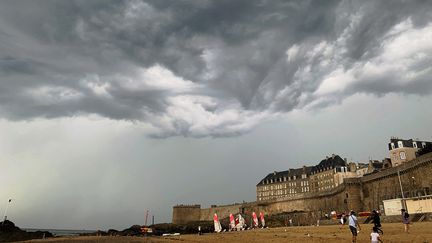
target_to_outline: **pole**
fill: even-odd
[[[154,215],[152,215],[152,225],[154,225]]]
[[[402,208],[405,209],[406,209],[405,204],[405,199],[403,191],[403,189],[400,176],[400,172],[401,171],[397,170],[398,178],[400,186],[402,197]]]
[[[146,211],[145,220],[145,226],[147,226],[147,222],[149,210]]]

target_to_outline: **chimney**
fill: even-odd
[[[355,163],[351,162],[349,164],[350,171],[353,171],[351,172],[356,171],[357,167]]]

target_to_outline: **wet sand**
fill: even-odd
[[[56,238],[43,240],[34,240],[26,242],[48,242],[52,243],[63,242],[77,242],[81,243],[88,242],[98,242],[102,243],[109,242],[128,242],[132,243],[145,242],[151,243],[170,242],[201,242],[205,243],[216,242],[228,242],[232,243],[237,242],[245,243],[284,242],[325,242],[329,243],[338,242],[351,242],[351,234],[347,225],[341,229],[336,225],[331,226],[321,226],[317,227],[313,226],[261,229],[252,230],[240,232],[226,232],[217,234],[215,233],[200,235],[187,235],[164,237],[81,237]],[[382,236],[383,242],[407,242],[432,243],[432,222],[423,222],[411,224],[410,234],[405,234],[402,223],[391,223],[383,224],[384,235]],[[361,225],[362,229],[358,236],[357,242],[370,242],[370,236],[372,225]]]

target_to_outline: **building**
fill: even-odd
[[[362,177],[363,175],[367,174],[367,173],[369,169],[369,164],[363,163],[358,163],[353,170],[352,168],[351,171],[356,171],[356,177]]]
[[[330,190],[334,188],[343,183],[343,179],[357,176],[355,171],[351,171],[350,167],[346,160],[342,159],[339,155],[332,154],[332,156],[325,159],[321,161],[318,165],[313,167],[310,178],[311,191],[316,192]]]
[[[432,142],[422,141],[410,139],[406,140],[395,137],[392,137],[388,145],[389,150],[390,154],[390,158],[392,166],[398,166],[404,163],[412,160],[417,157],[416,153],[419,149],[424,148],[427,146],[431,146]]]
[[[317,165],[315,166],[304,166],[301,168],[288,170],[280,172],[276,171],[267,175],[256,185],[257,201],[263,201],[295,196],[296,195],[301,195],[306,193],[323,191],[332,189],[343,183],[344,178],[348,178],[357,177],[354,163],[349,164],[339,156],[334,154],[332,156],[328,156]]]
[[[261,201],[270,200],[287,197],[310,192],[310,186],[309,177],[311,173],[313,166],[303,166],[302,168],[294,169],[290,169],[285,171],[279,172],[275,171],[275,172],[269,174],[264,178],[256,185],[257,195],[257,201]]]

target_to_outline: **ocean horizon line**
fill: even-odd
[[[80,229],[53,229],[43,228],[21,228],[24,230],[30,232],[43,231],[47,231],[51,233],[56,236],[72,236],[81,234],[86,233],[91,233],[96,232],[99,230]]]

